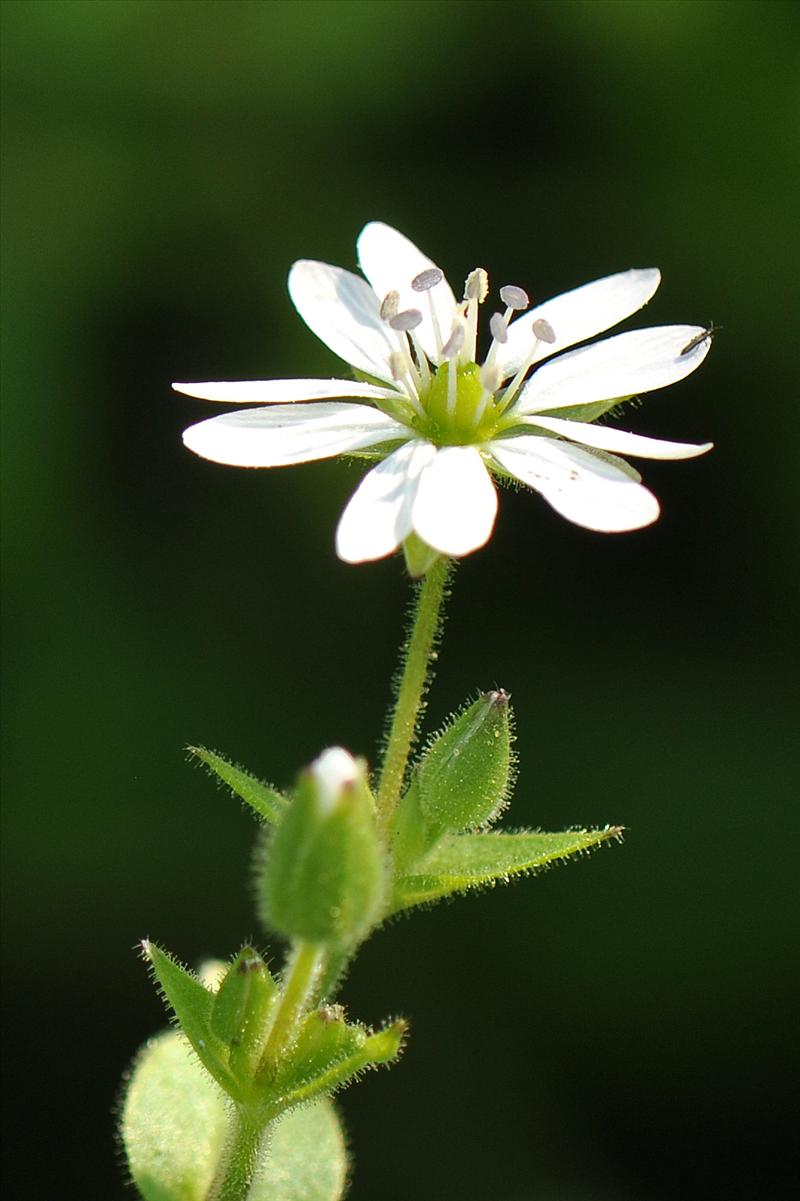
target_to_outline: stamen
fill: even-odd
[[[386,294],[380,306],[380,319],[388,323],[397,314],[399,307],[399,291],[393,290]]]
[[[410,309],[396,313],[390,317],[388,323],[393,330],[400,332],[407,332],[416,328],[423,321],[422,313],[416,309]]]
[[[488,294],[488,275],[484,268],[476,268],[470,273],[465,282],[463,303],[458,307],[462,310],[466,323],[465,342],[462,350],[461,359],[462,363],[473,362],[476,358],[477,330],[478,320],[478,307],[486,298]]]
[[[406,346],[403,352],[396,351],[389,354],[389,366],[392,378],[397,383],[403,386],[406,400],[416,414],[421,417],[425,414],[417,395],[417,389],[418,379],[413,361]]]
[[[501,381],[498,370],[487,362],[480,368],[479,377],[482,387],[482,394],[476,406],[472,421],[474,430],[478,429],[488,406]]]
[[[500,312],[495,312],[490,319],[490,331],[494,340],[498,343],[505,344],[508,339],[507,326],[503,316]]]
[[[550,323],[544,319],[540,318],[533,321],[533,331],[536,338],[540,341],[549,344],[555,343],[556,339],[556,335]]]
[[[464,294],[464,300],[471,301],[476,299],[479,305],[484,302],[488,294],[489,286],[488,279],[488,275],[485,269],[481,268],[476,268],[469,275],[465,283]]]
[[[532,324],[534,340],[529,352],[505,391],[498,412],[503,413],[510,407],[528,371],[532,365],[542,343],[553,344],[556,340],[556,335],[550,323],[541,318],[536,318]]]
[[[463,345],[465,336],[464,326],[460,323],[455,325],[447,342],[442,349],[441,354],[443,358],[450,359],[455,358]]]
[[[482,386],[488,393],[493,394],[498,388],[500,384],[500,374],[496,367],[491,366],[487,363],[480,368],[479,376]]]
[[[398,291],[390,291],[385,298],[380,308],[381,315],[391,329],[398,333],[399,352],[392,352],[390,356],[390,369],[394,379],[406,381],[406,389],[413,403],[416,399],[421,381],[409,349],[407,334],[423,321],[421,311],[413,309],[398,312],[399,296]],[[426,370],[424,377],[426,385],[429,377]],[[397,365],[398,358],[402,366],[401,370]]]
[[[390,353],[389,358],[389,365],[392,379],[397,382],[401,381],[407,374],[407,367],[403,355],[395,351]]]
[[[431,374],[427,357],[416,333],[412,330],[408,335],[413,347],[418,365],[421,379],[421,384],[423,391],[427,389],[431,380]]]
[[[414,291],[420,293],[428,291],[440,283],[443,278],[443,271],[435,266],[421,271],[411,282],[411,286]]]
[[[520,287],[513,285],[506,285],[500,288],[500,297],[507,308],[520,311],[527,309],[530,304],[530,299],[525,290]]]
[[[455,414],[457,397],[457,356],[463,344],[465,332],[463,324],[459,322],[454,324],[450,337],[441,351],[441,356],[448,360],[447,399],[446,409],[448,416],[452,418]]]

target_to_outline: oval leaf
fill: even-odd
[[[134,1064],[123,1107],[121,1131],[132,1178],[145,1201],[205,1201],[226,1137],[229,1109],[223,1094],[193,1057],[186,1043],[177,1032],[169,1031],[147,1042]],[[260,1177],[251,1188],[250,1201],[340,1201],[345,1189],[347,1170],[345,1143],[335,1110],[327,1100],[296,1111],[275,1124],[268,1160]]]

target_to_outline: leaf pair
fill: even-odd
[[[553,866],[622,837],[622,827],[614,826],[549,833],[535,830],[489,832],[473,829],[497,819],[506,805],[514,771],[512,714],[506,693],[488,692],[452,720],[423,753],[396,815],[394,826],[394,879],[386,916],[453,895],[488,887]],[[279,825],[291,802],[277,791],[216,753],[196,746],[189,749],[250,808],[262,823]]]
[[[123,1107],[121,1128],[132,1178],[145,1201],[206,1201],[228,1136],[230,1113],[224,1094],[189,1052],[184,1039],[172,1030],[150,1040],[137,1057]],[[344,1194],[347,1175],[347,1157],[344,1137],[333,1105],[324,1099],[287,1115],[271,1130],[268,1151],[249,1193],[249,1201],[338,1201]]]
[[[368,1067],[391,1061],[400,1053],[406,1025],[400,1020],[372,1034],[360,1024],[347,1023],[341,1006],[324,1006],[306,1015],[297,1037],[276,1068],[263,1063],[262,1056],[278,996],[278,987],[260,956],[248,946],[235,957],[216,993],[156,945],[148,941],[142,946],[163,996],[203,1066],[234,1103],[258,1107],[266,1123],[283,1112],[340,1088]]]

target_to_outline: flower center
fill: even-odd
[[[380,314],[397,339],[397,348],[390,356],[392,376],[404,398],[401,419],[436,445],[465,445],[485,442],[511,423],[511,411],[520,388],[542,342],[553,343],[556,337],[547,321],[539,319],[533,321],[533,337],[528,354],[509,383],[500,390],[503,380],[495,364],[499,347],[508,341],[508,327],[512,316],[530,306],[528,294],[517,285],[505,285],[499,292],[506,311],[494,313],[489,321],[492,342],[484,364],[476,364],[478,309],[488,296],[488,277],[484,268],[476,268],[466,279],[463,301],[456,305],[450,330],[442,330],[431,292],[444,280],[440,269],[432,266],[420,272],[411,282],[411,289],[421,297],[421,303],[429,309],[431,327],[435,336],[435,355],[422,347],[417,331],[424,318],[419,308],[399,309],[400,292],[390,290],[381,303]]]
[[[453,444],[462,445],[483,441],[491,437],[495,429],[497,414],[494,398],[488,394],[481,377],[481,368],[474,362],[462,364],[454,357],[441,365],[433,374],[427,389],[421,392],[419,399],[424,412],[415,422],[415,426],[422,435],[439,445]],[[452,386],[451,371],[455,376],[455,387]]]

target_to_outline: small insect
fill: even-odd
[[[680,356],[684,356],[703,343],[706,339],[712,340],[717,331],[723,327],[712,323],[709,327],[693,337],[683,348],[680,353]]]

